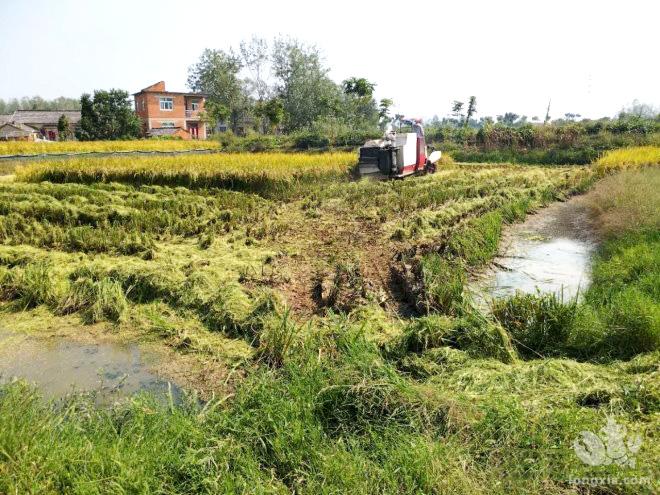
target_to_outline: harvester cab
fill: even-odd
[[[406,120],[402,122],[411,127],[412,132],[395,132],[389,129],[382,139],[368,141],[360,149],[358,168],[361,177],[378,178],[402,178],[413,174],[434,173],[436,169],[436,164],[441,157],[441,151],[433,151],[429,156],[426,144],[421,119]]]

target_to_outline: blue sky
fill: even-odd
[[[63,95],[75,97],[98,88],[120,87],[132,93],[156,81],[165,80],[171,90],[185,90],[187,70],[204,48],[227,48],[255,35],[270,39],[278,35],[292,36],[321,47],[334,80],[360,75],[377,83],[377,96],[394,98],[397,112],[425,117],[448,114],[452,100],[478,96],[478,117],[511,111],[541,118],[551,97],[553,118],[570,111],[592,117],[614,114],[634,99],[660,106],[660,78],[658,22],[660,9],[658,1],[521,1],[513,0],[457,2],[425,1],[347,1],[319,2],[282,0],[275,2],[161,1],[0,0],[0,99],[37,94],[47,98]]]

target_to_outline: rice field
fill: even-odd
[[[347,152],[316,153],[236,153],[205,155],[141,157],[77,158],[65,161],[42,161],[16,167],[17,180],[29,182],[47,181],[57,183],[105,183],[114,182],[132,185],[156,185],[193,188],[219,188],[248,191],[268,191],[285,189],[305,183],[309,184],[324,179],[348,178],[349,173],[356,163],[356,154]]]
[[[596,161],[595,166],[599,173],[607,173],[620,170],[631,169],[648,166],[660,165],[660,147],[656,146],[643,146],[639,147],[633,147],[617,149],[608,151]]]
[[[509,301],[494,319],[476,310],[465,289],[468,275],[485,267],[497,252],[502,230],[551,202],[591,189],[598,176],[595,168],[444,164],[435,174],[398,181],[359,181],[350,174],[358,158],[352,153],[240,153],[190,156],[86,158],[33,162],[18,167],[14,181],[0,182],[0,322],[10,327],[18,320],[36,334],[67,323],[83,334],[96,332],[164,346],[195,362],[207,373],[226,370],[222,378],[192,383],[209,402],[159,406],[144,396],[100,411],[81,398],[48,404],[22,383],[0,388],[0,493],[77,491],[192,493],[531,493],[565,495],[585,492],[565,481],[570,477],[621,475],[619,465],[589,466],[578,460],[571,445],[582,430],[597,432],[611,414],[645,440],[628,475],[655,476],[659,459],[653,442],[658,430],[657,349],[645,324],[657,317],[637,305],[653,298],[654,271],[641,269],[640,263],[654,263],[653,244],[641,249],[624,243],[616,253],[639,262],[623,274],[623,263],[604,252],[597,268],[602,285],[592,293],[593,308],[571,316],[569,336],[550,358],[529,351],[544,331],[569,312],[555,301]],[[619,300],[637,304],[629,321],[608,303]],[[640,344],[619,360],[612,360],[626,335]],[[615,274],[622,274],[639,294],[621,293]],[[629,486],[615,493],[639,493],[640,486]]]
[[[112,152],[149,151],[179,151],[202,150],[219,150],[219,145],[216,141],[180,140],[154,140],[97,141],[30,142],[26,141],[0,141],[0,155],[27,155],[77,153]]]

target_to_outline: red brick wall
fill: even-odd
[[[143,126],[144,132],[151,128],[156,128],[163,127],[162,122],[173,122],[175,127],[186,128],[186,120],[191,119],[198,120],[200,113],[204,108],[204,98],[200,96],[187,96],[183,94],[170,93],[166,92],[150,92],[141,92],[135,95],[135,102],[136,112],[143,122]],[[160,98],[168,97],[173,99],[173,107],[172,111],[160,109]],[[186,117],[186,109],[191,110],[191,105],[193,100],[197,100],[199,104],[198,110],[192,113],[190,117]],[[203,123],[199,122],[200,138],[206,138],[206,127]]]
[[[184,95],[179,95],[168,93],[140,93],[135,96],[136,110],[138,115],[142,118],[159,118],[168,119],[185,118],[185,100]],[[168,97],[173,99],[173,110],[169,111],[160,109],[160,98]]]

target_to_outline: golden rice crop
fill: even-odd
[[[350,152],[300,153],[265,152],[261,153],[235,153],[203,155],[131,157],[77,158],[67,160],[50,160],[31,163],[17,167],[16,180],[30,182],[48,181],[58,183],[76,182],[80,183],[115,182],[136,185],[184,186],[193,188],[212,187],[263,193],[282,192],[294,185],[313,182],[325,178],[335,178],[346,176],[349,170],[357,161],[355,154]]]
[[[38,142],[12,141],[0,142],[0,155],[19,155],[73,153],[106,152],[149,151],[177,151],[219,149],[219,144],[215,141],[155,140],[126,140],[124,141],[92,141]]]
[[[617,149],[608,151],[595,162],[595,167],[599,173],[608,173],[608,172],[654,165],[660,165],[660,147],[656,146],[641,146],[639,147],[633,147]]]

